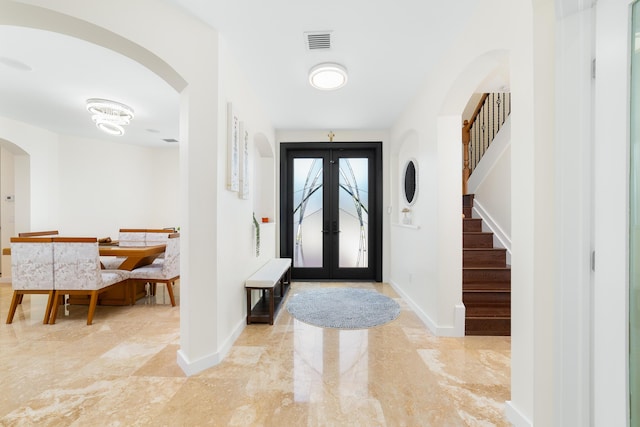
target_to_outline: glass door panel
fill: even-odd
[[[369,223],[368,212],[369,162],[367,158],[339,158],[339,244],[339,268],[368,268],[367,250],[368,246],[368,227]]]
[[[294,241],[293,245],[294,249],[293,266],[302,268],[307,267],[323,267],[323,217],[324,213],[323,206],[323,158],[293,158],[293,228],[292,233]]]

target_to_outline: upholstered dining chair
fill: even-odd
[[[167,291],[169,295],[172,306],[176,306],[173,288],[176,280],[180,278],[180,233],[173,233],[168,235],[165,252],[164,261],[158,264],[152,264],[134,269],[130,273],[130,280],[135,287],[135,282],[140,282],[149,283],[153,289],[157,283],[165,283],[167,287]]]
[[[166,228],[162,229],[146,229],[146,237],[145,241],[147,246],[162,245],[166,245],[170,234],[176,233],[175,229],[171,228]],[[159,255],[156,259],[154,259],[153,263],[159,265],[164,262],[165,253]],[[150,291],[151,295],[155,295],[155,285],[152,285]]]
[[[11,267],[13,295],[6,323],[12,323],[17,307],[22,302],[24,294],[48,294],[48,299],[43,321],[44,325],[48,323],[54,299],[53,243],[51,237],[15,237],[10,239],[11,253]]]
[[[159,245],[166,244],[169,238],[168,236],[177,232],[173,229],[146,229],[145,242],[148,247],[149,246]]]
[[[127,229],[123,228],[119,230],[118,245],[124,247],[131,247],[146,246],[145,237],[146,239],[146,229]],[[124,258],[105,256],[100,257],[101,264],[104,269],[117,269],[120,264],[124,261]]]
[[[101,269],[97,237],[58,237],[53,239],[53,262],[55,278],[55,286],[54,301],[58,301],[59,295],[86,295],[90,296],[87,325],[91,325],[95,312],[99,295],[111,287],[127,280],[130,272],[123,270],[105,270]],[[53,306],[49,324],[55,324],[59,304],[55,303]]]
[[[135,246],[146,246],[146,235],[147,229],[119,229],[119,246],[128,246],[126,247]]]

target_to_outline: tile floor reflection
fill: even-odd
[[[322,329],[299,322],[282,309],[274,325],[248,325],[221,364],[187,379],[175,362],[179,347],[179,308],[170,306],[164,287],[159,287],[156,298],[142,299],[132,307],[98,307],[93,325],[86,326],[86,307],[73,306],[52,325],[41,325],[46,296],[26,296],[11,325],[4,324],[11,296],[10,284],[0,284],[0,389],[4,392],[0,404],[0,426],[99,426],[103,425],[144,426],[508,426],[503,414],[504,402],[510,398],[510,337],[439,338],[434,336],[389,285],[376,283],[294,283],[290,291],[317,286],[348,286],[374,289],[397,300],[403,308],[399,318],[384,326],[361,330]]]

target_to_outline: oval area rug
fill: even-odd
[[[296,319],[309,324],[325,328],[354,329],[362,329],[382,325],[396,319],[400,313],[400,307],[396,301],[373,290],[352,288],[323,288],[317,289],[303,290],[290,297],[287,304],[287,311]]]

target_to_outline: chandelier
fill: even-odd
[[[92,119],[96,124],[99,129],[111,135],[120,136],[124,134],[124,130],[123,126],[128,125],[134,116],[134,112],[132,108],[124,104],[114,101],[96,98],[86,100],[86,108],[92,115]]]

